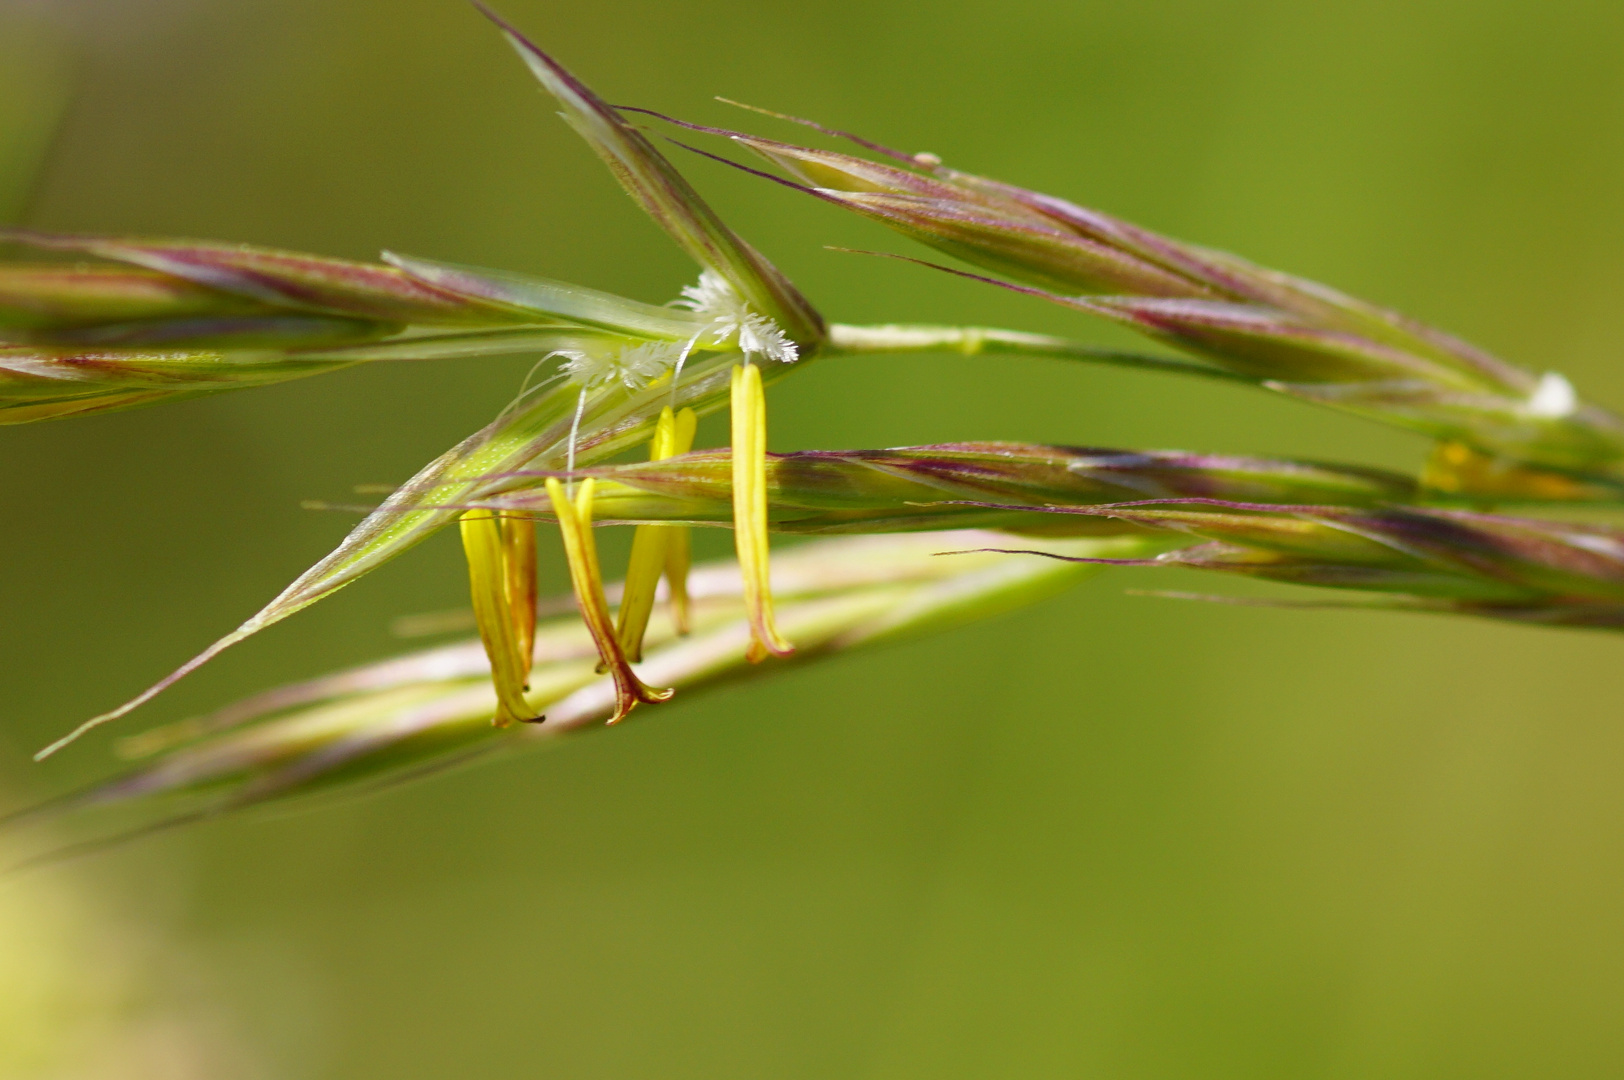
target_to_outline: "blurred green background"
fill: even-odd
[[[0,937],[35,949],[0,948],[0,1033],[23,1076],[350,1078],[1363,1078],[1617,1077],[1624,1071],[1624,644],[1615,637],[1393,615],[1223,608],[1124,596],[1123,587],[1226,587],[1224,581],[1124,570],[1013,617],[649,711],[645,723],[353,802],[212,823],[0,887]],[[1624,406],[1624,6],[1581,0],[1017,0],[896,7],[852,0],[502,2],[501,9],[615,101],[785,135],[710,100],[717,93],[830,122],[1319,279],[1431,320],[1531,367],[1561,369],[1594,401]],[[15,182],[0,186],[0,212],[42,228],[216,237],[364,258],[390,249],[553,276],[661,302],[694,274],[560,122],[490,26],[456,0],[0,0],[0,158]],[[300,498],[346,498],[353,483],[397,481],[494,414],[516,390],[528,361],[386,365],[178,406],[0,431],[0,786],[13,806],[107,771],[106,737],[36,767],[27,754],[69,725],[122,699],[235,624],[336,543],[352,519],[298,509]],[[1359,421],[1241,390],[1045,362],[918,357],[821,362],[774,390],[772,444],[780,450],[991,438],[1318,456],[1413,467],[1419,442]],[[910,250],[881,229],[702,160],[677,159],[723,213],[839,321],[967,320],[1123,341],[1076,315],[924,271],[822,251],[825,243]],[[233,652],[127,723],[130,732],[266,686],[397,651],[390,619],[464,602],[460,552],[447,536]],[[132,1050],[80,1063],[87,1035]]]

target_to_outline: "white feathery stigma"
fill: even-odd
[[[681,344],[672,342],[649,342],[636,345],[591,353],[579,350],[558,350],[565,361],[560,368],[562,374],[585,389],[593,389],[617,382],[630,390],[642,389],[671,370],[676,364],[683,351]]]
[[[734,344],[746,355],[755,354],[772,361],[792,363],[798,359],[798,348],[772,320],[751,310],[745,301],[728,281],[709,269],[701,273],[698,284],[681,288],[682,298],[673,302],[675,306],[684,307],[709,320],[702,341],[707,346],[723,346]]]
[[[591,352],[576,349],[558,350],[554,353],[564,359],[559,373],[581,387],[569,434],[566,453],[567,472],[574,473],[580,428],[590,391],[617,383],[629,390],[641,390],[657,379],[673,371],[687,355],[687,349],[680,342],[651,342]],[[572,493],[575,484],[572,479],[567,486]]]

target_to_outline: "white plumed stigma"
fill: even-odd
[[[1527,401],[1527,412],[1531,415],[1544,418],[1559,419],[1573,414],[1578,408],[1577,394],[1570,382],[1558,372],[1546,372],[1541,378],[1534,392]]]
[[[752,311],[730,283],[712,271],[702,271],[698,284],[681,288],[682,298],[673,303],[710,320],[701,344],[713,347],[733,345],[747,355],[754,354],[773,361],[792,363],[798,359],[798,348],[772,320]]]
[[[672,370],[683,353],[682,344],[670,342],[650,342],[598,353],[590,353],[578,350],[560,350],[558,354],[566,359],[560,370],[571,380],[587,390],[617,382],[631,390],[642,389]]]

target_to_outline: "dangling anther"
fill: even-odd
[[[622,649],[631,662],[642,660],[642,646],[661,574],[668,576],[672,598],[682,595],[683,621],[678,632],[686,633],[686,573],[688,530],[686,526],[642,525],[636,528],[615,630]],[[692,409],[685,409],[676,415],[669,406],[662,410],[651,445],[650,460],[660,460],[686,453],[692,446],[697,418]],[[672,544],[681,544],[682,564],[672,573]]]
[[[533,665],[538,595],[536,535],[534,519],[530,515],[509,513],[501,516],[505,592],[515,633],[516,656],[521,662],[525,672],[524,689],[529,691],[529,671]]]
[[[731,418],[734,526],[737,556],[743,581],[743,593],[753,635],[746,656],[755,664],[770,655],[789,656],[795,648],[778,634],[774,621],[770,586],[765,401],[759,367],[747,362],[732,369],[731,390]]]
[[[617,723],[639,703],[655,703],[667,700],[675,693],[672,689],[656,690],[643,683],[632,669],[616,635],[604,591],[591,520],[594,481],[590,478],[581,482],[572,502],[560,480],[548,477],[546,488],[561,529],[571,579],[578,606],[598,649],[600,658],[614,679],[617,702],[615,713],[607,723]]]
[[[532,663],[536,614],[536,564],[533,520],[516,515],[501,515],[491,510],[471,510],[460,516],[461,534],[470,575],[470,592],[481,637],[489,663],[499,704],[492,723],[501,728],[516,722],[537,722],[542,719],[524,698]]]

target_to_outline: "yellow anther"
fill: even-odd
[[[509,513],[501,518],[504,555],[505,592],[515,633],[516,655],[522,659],[525,672],[525,689],[528,690],[528,673],[531,666],[534,647],[538,593],[535,520],[530,516]]]
[[[640,702],[653,703],[669,699],[674,691],[653,689],[644,684],[632,670],[616,635],[604,591],[591,519],[594,482],[591,478],[581,482],[573,503],[560,480],[549,477],[546,482],[546,488],[561,529],[572,585],[580,611],[598,649],[600,658],[614,679],[617,699],[616,711],[608,723],[618,722]]]
[[[668,593],[668,606],[669,616],[677,635],[687,635],[690,631],[688,577],[691,564],[691,529],[685,526],[668,526],[665,533],[667,537],[665,571]],[[676,414],[671,456],[676,456],[690,452],[694,441],[698,417],[692,408],[685,408]]]
[[[499,705],[492,722],[500,728],[516,722],[534,722],[540,719],[524,698],[531,667],[535,625],[536,570],[533,521],[516,516],[502,517],[492,510],[472,510],[461,515],[461,533],[470,576],[470,591],[479,631],[490,665]]]
[[[767,521],[766,438],[765,401],[759,367],[748,363],[733,368],[731,384],[731,420],[734,522],[736,551],[743,581],[743,593],[753,636],[746,656],[754,664],[769,655],[788,656],[795,649],[779,635],[774,622],[770,585],[769,542]]]
[[[636,527],[617,623],[617,637],[624,653],[633,662],[641,660],[643,640],[652,610],[659,580],[663,573],[672,579],[670,587],[673,598],[681,593],[683,605],[683,623],[686,624],[686,555],[678,574],[672,574],[671,546],[678,542],[685,553],[688,546],[687,528],[683,526],[645,525]],[[667,406],[661,413],[651,447],[650,460],[660,460],[685,453],[691,448],[697,419],[692,409],[684,409],[680,415]]]

